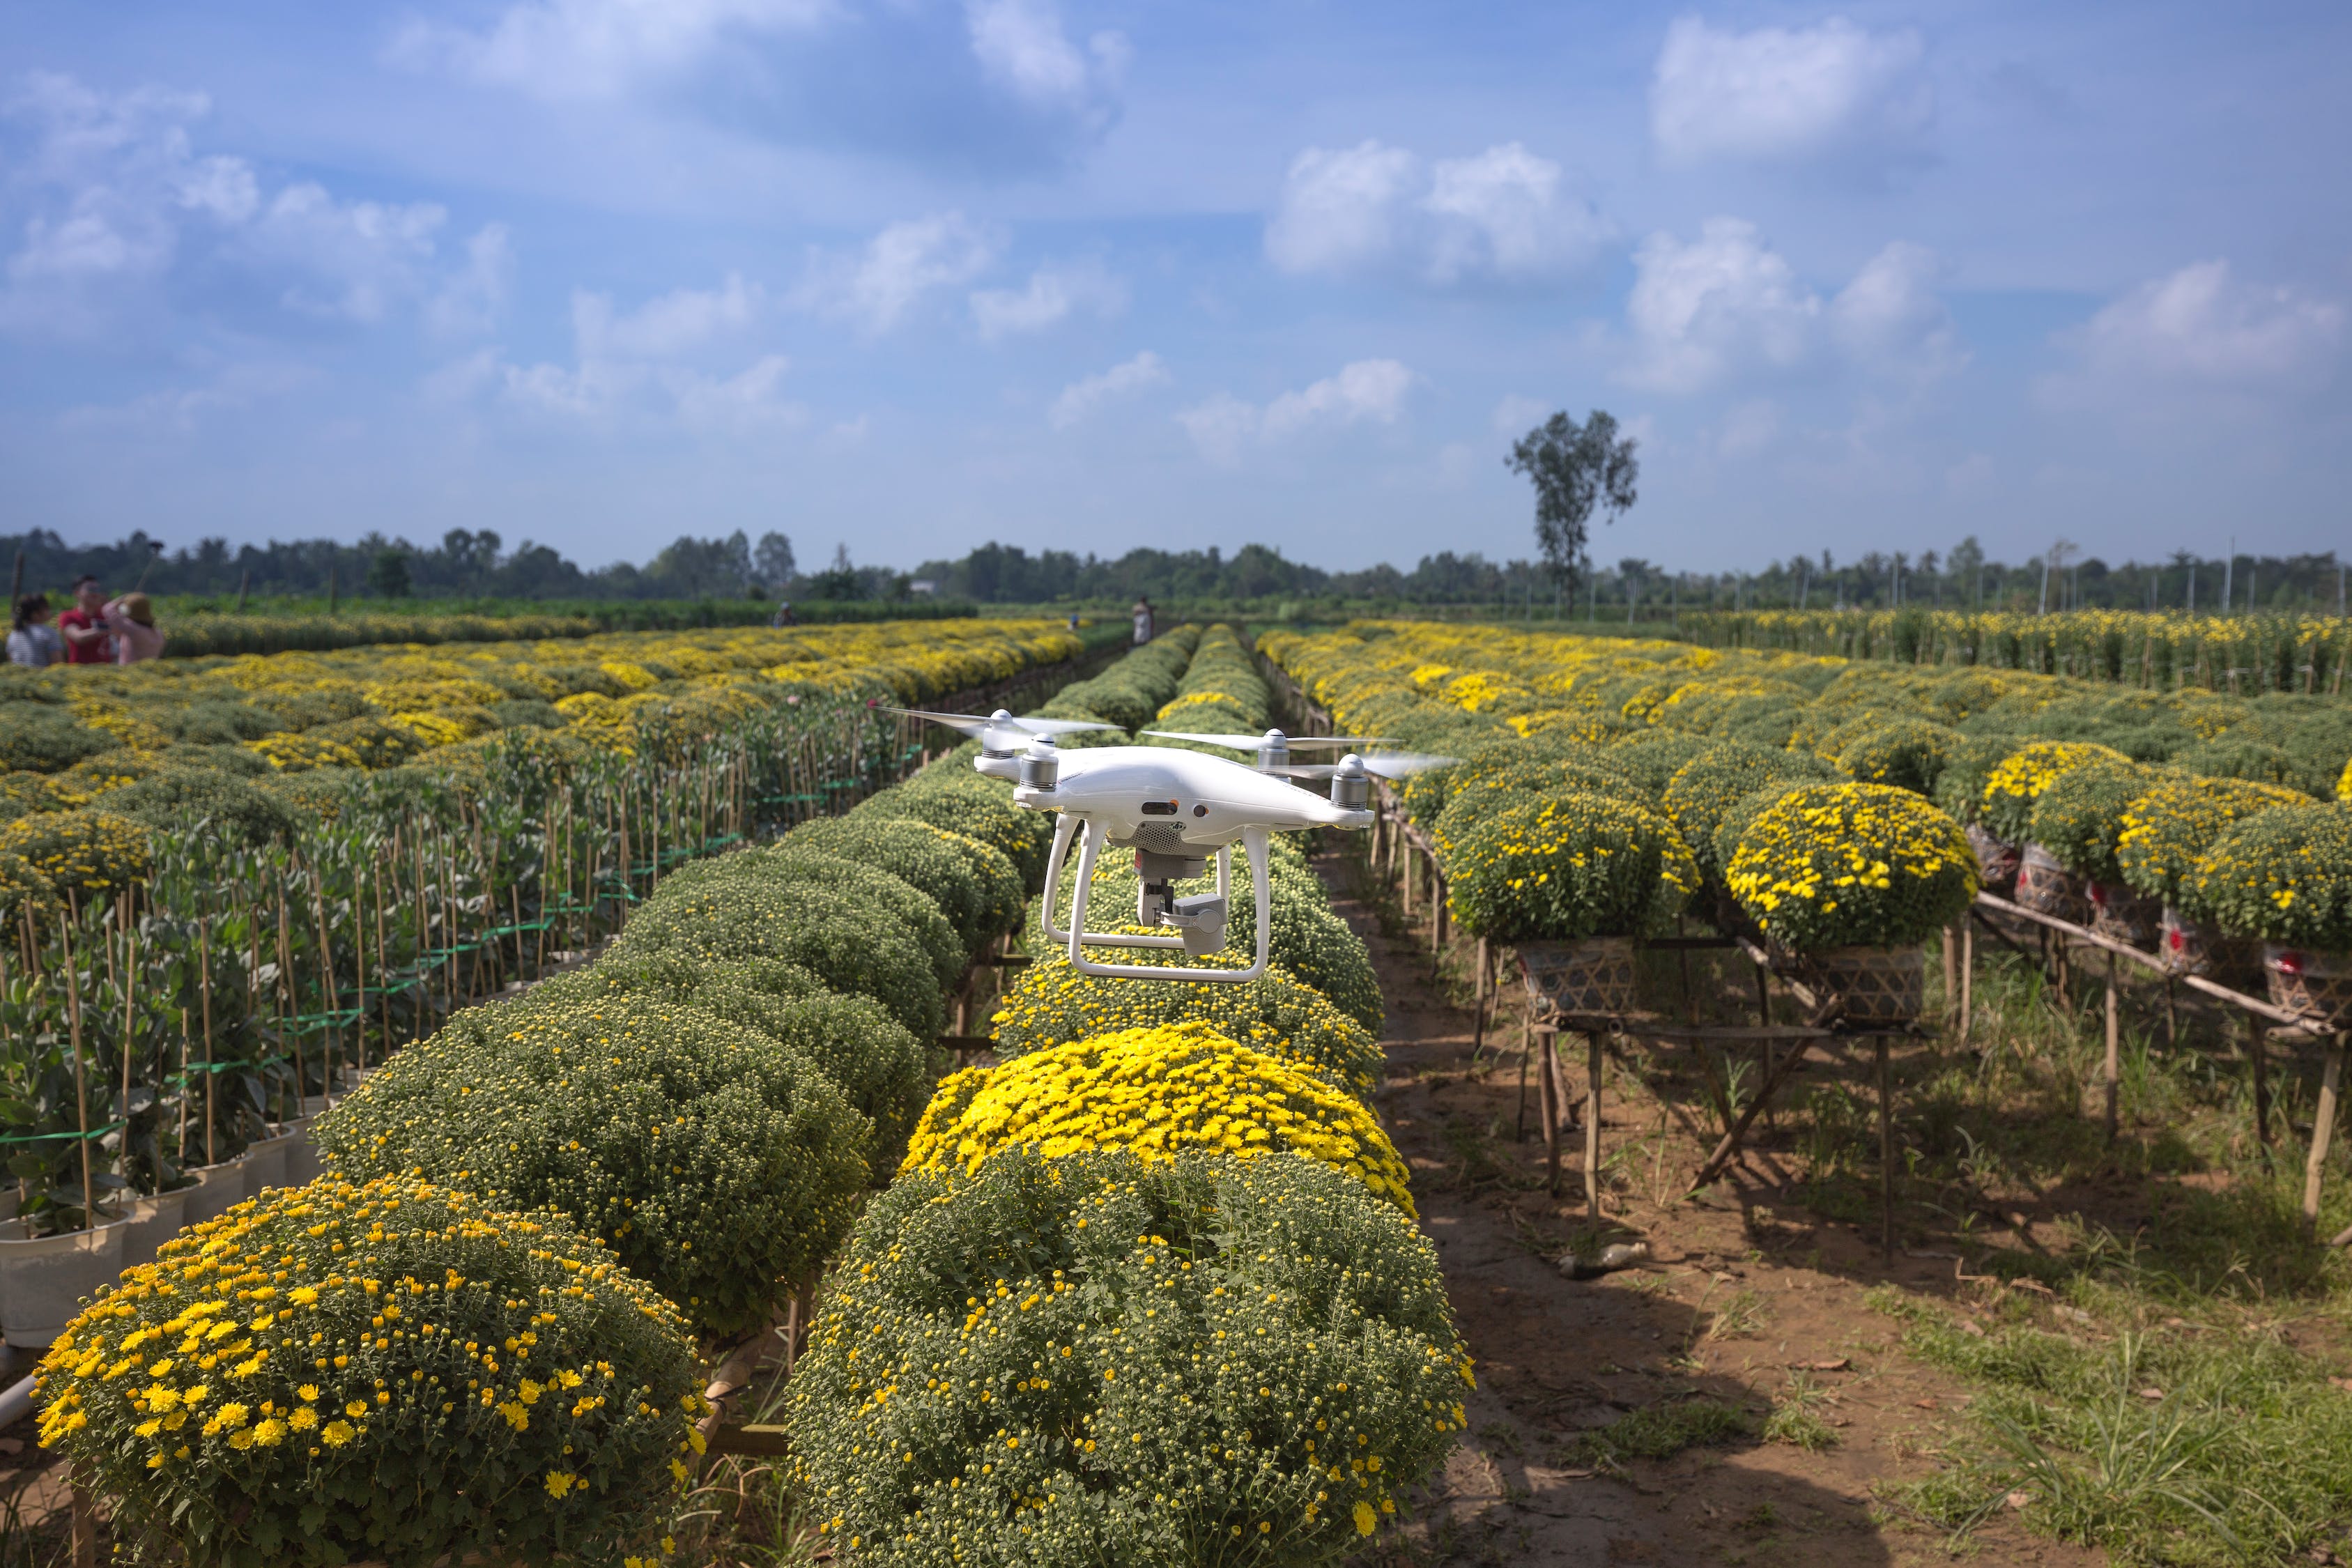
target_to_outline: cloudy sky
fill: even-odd
[[[2191,548],[2351,552],[2352,12],[2336,4],[2116,2],[1676,6],[1310,0],[484,0],[462,4],[13,0],[0,23],[0,530],[244,539],[489,527],[596,562],[643,556],[677,531],[786,531],[803,553],[906,564],[985,541],[1095,550],[1265,542],[1333,567],[1451,549],[1527,554],[1531,506],[1502,461],[1510,438],[1553,408],[1610,410],[1642,437],[1642,501],[1598,548],[1695,569],[1752,566],[1795,551],[1944,548],[1969,531],[2013,558],[2063,535],[2113,559]]]

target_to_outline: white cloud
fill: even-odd
[[[1719,455],[1731,459],[1757,455],[1770,447],[1781,431],[1780,408],[1771,401],[1759,399],[1739,404],[1727,413],[1717,434],[1717,448]]]
[[[1042,267],[1034,272],[1024,290],[980,290],[969,298],[978,332],[985,342],[1045,330],[1082,310],[1108,320],[1123,312],[1129,300],[1125,284],[1097,262],[1087,260],[1067,268]]]
[[[1956,369],[1964,361],[1948,312],[1933,290],[1939,266],[1932,250],[1896,241],[1875,255],[1832,300],[1823,301],[1748,221],[1720,216],[1704,223],[1699,238],[1686,243],[1663,232],[1648,237],[1636,251],[1636,279],[1625,307],[1635,346],[1624,376],[1635,385],[1667,393],[1694,393],[1731,381],[1835,368],[1920,384]]]
[[[372,324],[414,304],[436,320],[470,289],[477,316],[497,291],[500,257],[485,252],[480,234],[454,271],[437,245],[447,215],[436,204],[350,201],[313,181],[298,181],[268,192],[262,175],[243,157],[195,152],[192,132],[209,109],[204,97],[150,89],[109,95],[61,76],[31,77],[0,110],[32,128],[31,142],[14,162],[13,203],[25,212],[22,243],[7,262],[8,287],[0,293],[0,329],[45,334],[99,335],[139,315],[171,309],[159,286],[177,267],[201,270],[213,297],[250,309],[262,301],[304,315]]]
[[[1516,438],[1522,436],[1549,417],[1556,405],[1538,399],[1515,394],[1507,395],[1497,403],[1492,416],[1492,425],[1496,433]]]
[[[1100,374],[1085,377],[1065,388],[1050,408],[1049,421],[1055,429],[1066,429],[1083,421],[1108,404],[1145,389],[1169,383],[1171,376],[1160,356],[1148,350]]]
[[[987,79],[1035,109],[1098,110],[1124,68],[1129,47],[1117,33],[1097,33],[1083,52],[1065,36],[1059,16],[1048,0],[966,0],[965,17],[972,52]]]
[[[956,212],[889,225],[856,255],[819,254],[813,256],[807,278],[794,295],[797,303],[827,315],[852,321],[868,332],[883,332],[898,325],[927,294],[969,283],[991,264],[998,248],[993,237]]]
[[[1415,377],[1398,361],[1381,359],[1352,362],[1332,375],[1298,390],[1282,394],[1262,408],[1222,393],[1176,416],[1205,458],[1223,467],[1237,464],[1250,448],[1291,438],[1315,428],[1346,426],[1366,422],[1392,425],[1400,416]]]
[[[2346,305],[2286,287],[2244,284],[2234,279],[2226,259],[2196,263],[2146,284],[2102,310],[2073,341],[2087,370],[2104,377],[2251,388],[2307,389],[2325,382],[2339,360],[2347,320]]]
[[[394,58],[551,100],[614,99],[671,79],[692,68],[733,38],[812,32],[838,14],[833,0],[527,0],[509,6],[485,32],[420,21],[403,28],[393,44]]]
[[[1562,167],[1514,142],[1495,146],[1473,157],[1426,163],[1410,151],[1367,141],[1349,150],[1307,149],[1290,165],[1279,205],[1265,228],[1265,252],[1277,268],[1290,273],[1400,277],[1439,288],[1482,282],[1525,284],[1554,280],[1584,269],[1615,237],[1615,227],[1586,200],[1565,189]]]
[[[450,278],[427,306],[426,321],[434,334],[444,338],[469,336],[491,331],[502,311],[512,285],[514,258],[511,243],[504,225],[489,224],[478,230],[467,241],[466,267]]]
[[[1916,153],[1934,116],[1934,97],[1924,70],[1925,45],[1916,31],[1874,34],[1840,16],[1809,28],[1765,27],[1743,34],[1716,28],[1687,16],[1671,24],[1654,69],[1650,100],[1652,135],[1666,162],[1685,164],[1714,159],[1789,162],[1850,154],[1869,158]]]
[[[583,359],[671,359],[701,347],[729,332],[740,332],[752,324],[762,300],[761,291],[731,272],[721,288],[712,290],[680,289],[650,300],[633,312],[615,314],[609,295],[576,293],[573,301],[574,331]]]

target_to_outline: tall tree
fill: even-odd
[[[796,561],[789,536],[772,531],[762,534],[756,545],[753,557],[757,580],[769,589],[780,591],[788,586],[796,573]]]
[[[1635,503],[1638,471],[1635,438],[1619,436],[1617,421],[1605,411],[1593,410],[1580,426],[1561,410],[1514,444],[1506,467],[1528,477],[1536,491],[1536,534],[1539,553],[1556,584],[1573,587],[1579,569],[1588,561],[1589,521],[1597,507],[1608,522]]]

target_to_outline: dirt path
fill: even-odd
[[[1457,1315],[1480,1372],[1469,1428],[1406,1534],[1406,1562],[1472,1564],[1735,1563],[1858,1567],[1950,1561],[1945,1538],[1886,1505],[1874,1489],[1924,1478],[1969,1396],[1950,1379],[1902,1353],[1894,1321],[1864,1304],[1874,1284],[1942,1295],[1953,1287],[1952,1258],[1905,1256],[1886,1269],[1869,1236],[1775,1200],[1768,1155],[1696,1203],[1673,1198],[1700,1161],[1706,1090],[1696,1079],[1662,1101],[1622,1069],[1605,1073],[1604,1148],[1627,1151],[1617,1193],[1606,1202],[1612,1237],[1638,1236],[1654,1250],[1648,1266],[1584,1282],[1567,1279],[1549,1259],[1590,1235],[1577,1173],[1564,1170],[1563,1198],[1548,1194],[1535,1091],[1528,1092],[1528,1137],[1517,1138],[1518,1059],[1516,1026],[1472,1063],[1472,1015],[1447,1003],[1434,984],[1425,941],[1383,931],[1379,911],[1356,897],[1349,863],[1332,857],[1320,863],[1339,910],[1370,942],[1388,1005],[1388,1079],[1376,1100],[1413,1173],[1423,1225],[1437,1243]],[[1837,1440],[1819,1452],[1748,1435],[1612,1468],[1595,1464],[1575,1439],[1632,1415],[1709,1400],[1748,1411],[1753,1428],[1794,1388]],[[2105,1559],[1996,1523],[1968,1548],[1978,1563],[2085,1568]],[[1583,1093],[1581,1062],[1570,1072],[1570,1095]]]

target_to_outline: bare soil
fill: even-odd
[[[1563,1133],[1559,1196],[1548,1190],[1538,1090],[1528,1084],[1521,1123],[1521,1034],[1513,1005],[1474,1059],[1474,1014],[1445,999],[1423,932],[1407,932],[1359,896],[1351,863],[1333,856],[1318,862],[1340,911],[1370,943],[1388,1005],[1388,1075],[1378,1107],[1412,1169],[1423,1226],[1433,1239],[1479,1377],[1469,1428],[1403,1531],[1406,1562],[1472,1564],[1782,1564],[1851,1568],[1951,1561],[1947,1537],[1892,1507],[1885,1489],[1927,1476],[1969,1395],[1950,1378],[1904,1355],[1894,1321],[1864,1304],[1874,1285],[1944,1297],[1960,1288],[1958,1258],[1928,1246],[1882,1255],[1874,1205],[1859,1225],[1826,1220],[1791,1196],[1789,1166],[1759,1123],[1759,1150],[1696,1200],[1680,1198],[1717,1131],[1698,1064],[1646,1050],[1638,1075],[1613,1056],[1604,1070],[1602,1149],[1621,1152],[1597,1233],[1581,1193],[1581,1128]],[[1671,1402],[1715,1399],[1765,1416],[1793,1383],[1821,1391],[1811,1407],[1838,1440],[1817,1453],[1751,1436],[1666,1458],[1598,1467],[1576,1449],[1576,1436]],[[2078,1568],[2105,1554],[2046,1542],[1999,1519],[1960,1549],[1976,1563]],[[1553,1260],[1566,1250],[1623,1238],[1648,1242],[1645,1265],[1584,1281],[1568,1279]],[[1581,1041],[1564,1039],[1570,1109],[1580,1117],[1585,1075]]]

